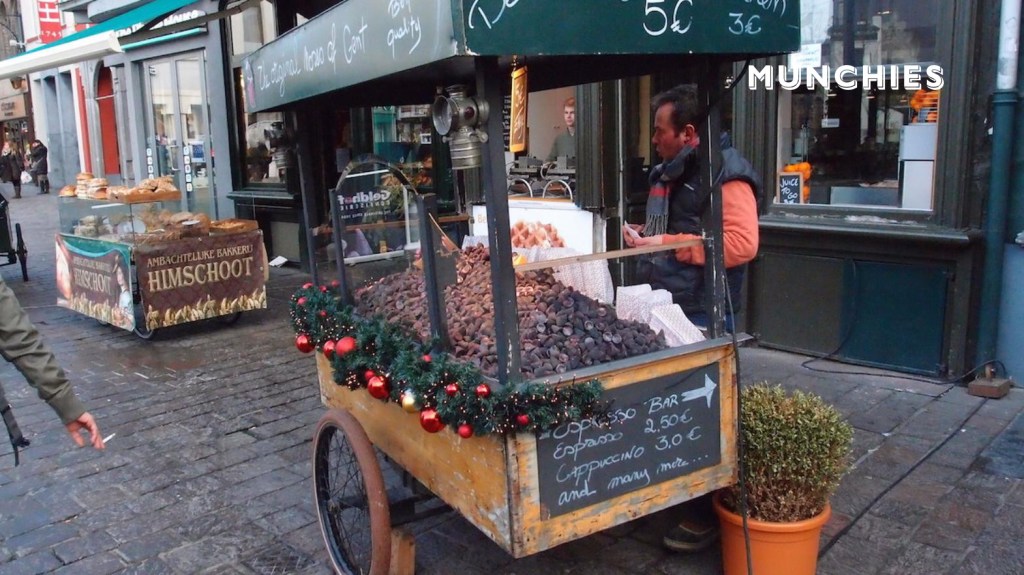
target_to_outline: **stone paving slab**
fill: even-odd
[[[310,438],[323,409],[318,396],[315,363],[293,349],[286,301],[307,276],[293,269],[272,269],[268,291],[270,309],[246,313],[234,327],[205,321],[165,330],[150,342],[55,306],[52,247],[56,210],[55,198],[28,195],[12,205],[12,220],[23,223],[31,255],[29,283],[7,267],[0,270],[56,353],[106,434],[117,433],[104,453],[75,449],[49,409],[38,401],[10,365],[0,365],[0,378],[33,445],[17,469],[5,442],[0,442],[0,575],[42,573],[238,574],[331,573],[311,494]],[[1022,480],[990,465],[1024,406],[1022,389],[999,401],[968,396],[963,387],[781,352],[749,346],[740,352],[743,385],[766,379],[816,393],[839,408],[855,426],[854,466],[833,500],[833,518],[823,531],[819,573],[875,575],[885,573],[1024,573],[1024,486]],[[717,545],[694,555],[671,554],[660,547],[661,534],[677,519],[677,510],[667,510],[516,561],[457,514],[446,514],[409,525],[417,537],[418,574],[715,574],[721,569]]]

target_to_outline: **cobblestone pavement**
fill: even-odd
[[[0,443],[0,574],[211,573],[330,573],[313,505],[310,482],[309,445],[315,423],[324,411],[317,396],[314,361],[294,351],[285,300],[307,277],[294,270],[273,270],[269,287],[270,309],[246,314],[232,327],[212,321],[167,329],[151,343],[55,306],[53,234],[57,225],[57,197],[35,195],[33,186],[25,186],[25,199],[12,201],[11,220],[22,223],[30,252],[30,281],[23,283],[16,265],[0,270],[55,351],[106,434],[117,433],[104,453],[74,448],[51,411],[38,400],[10,364],[0,365],[0,379],[32,444],[16,469],[7,442]],[[834,514],[823,535],[820,574],[1024,574],[1024,492],[1019,471],[1024,393],[1016,389],[1000,401],[969,397],[963,389],[830,362],[815,362],[814,367],[857,374],[816,373],[801,367],[804,357],[751,347],[740,352],[744,382],[768,379],[816,392],[839,407],[856,427],[856,465],[833,500]],[[451,513],[416,523],[418,574],[709,574],[721,571],[718,546],[693,556],[664,552],[659,539],[674,517],[670,509],[524,559],[514,560],[459,516]]]

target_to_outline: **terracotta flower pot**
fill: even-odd
[[[821,528],[831,515],[831,505],[827,505],[821,513],[809,519],[791,523],[774,523],[751,519],[747,521],[749,531],[753,570],[756,575],[815,575]],[[722,506],[720,494],[716,493],[713,499],[714,509],[720,520],[723,563],[724,575],[748,575],[742,517]]]

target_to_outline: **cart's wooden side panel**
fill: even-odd
[[[463,439],[449,429],[432,434],[423,430],[416,415],[408,413],[395,403],[385,403],[373,398],[364,390],[353,391],[334,382],[329,362],[318,352],[317,364],[322,403],[332,408],[345,409],[360,422],[372,443],[420,481],[437,496],[457,511],[507,551],[512,552],[508,486],[510,473],[506,467],[506,445],[504,437],[488,436]]]
[[[537,442],[534,436],[523,434],[516,435],[508,457],[508,470],[514,474],[512,493],[512,522],[513,540],[511,553],[518,559],[661,510],[734,483],[737,475],[736,454],[736,388],[734,366],[735,354],[729,345],[701,352],[672,358],[637,368],[614,371],[600,377],[605,389],[609,390],[668,374],[678,373],[708,365],[718,363],[720,376],[720,405],[721,463],[685,476],[649,486],[575,511],[549,518],[540,504]]]

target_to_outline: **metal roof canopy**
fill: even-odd
[[[719,115],[714,106],[714,93],[721,91],[716,75],[721,62],[797,50],[800,42],[799,0],[624,0],[428,0],[414,4],[412,0],[346,0],[245,57],[242,68],[247,113],[287,107],[294,111],[291,120],[297,125],[319,121],[293,103],[321,96],[340,106],[431,102],[436,87],[461,82],[475,86],[475,97],[486,102],[491,110],[501,110],[513,58],[530,67],[530,90],[639,75],[690,67],[698,86],[698,101],[709,110],[700,124],[700,182],[712,189],[706,212],[705,304],[711,318],[708,334],[713,339],[725,336],[725,291],[721,187],[713,182],[721,168]],[[514,385],[522,382],[519,328],[508,209],[503,151],[500,138],[490,138],[484,146],[480,175],[486,207],[498,369],[497,385]],[[308,141],[299,144],[298,166],[303,202],[303,219],[311,265],[316,269],[311,210],[316,201]],[[501,114],[491,113],[482,127],[486,133],[497,134],[503,130]],[[349,290],[344,264],[337,269],[343,294]],[[344,231],[344,221],[332,218],[336,234]],[[434,266],[432,251],[424,254],[424,267]],[[435,288],[427,295],[434,303],[440,296]]]
[[[356,101],[383,103],[429,101],[434,93],[408,93],[410,87],[431,78],[436,84],[473,79],[474,56],[496,56],[511,65],[513,55],[530,67],[531,89],[641,75],[678,66],[682,55],[713,55],[738,60],[753,56],[780,54],[800,49],[800,10],[798,0],[603,0],[558,0],[428,0],[414,3],[409,0],[345,0],[300,26],[293,29],[243,59],[248,112],[275,109],[297,101],[374,81],[373,94],[351,93]]]

